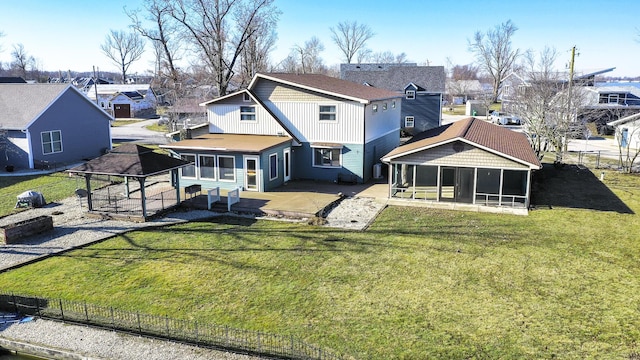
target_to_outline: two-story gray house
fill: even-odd
[[[403,95],[402,101],[401,128],[406,135],[413,135],[437,127],[441,125],[442,103],[442,98],[445,91],[445,72],[443,66],[419,66],[414,63],[406,63],[402,64],[341,64],[341,78],[350,81],[392,91],[399,92]]]
[[[318,74],[294,74],[271,73],[256,75],[246,89],[202,103],[207,111],[209,133],[161,146],[194,165],[181,169],[180,182],[186,186],[198,184],[207,189],[218,188],[229,190],[240,188],[246,191],[269,191],[293,179],[307,179],[325,181],[345,181],[361,183],[373,178],[375,166],[381,157],[399,145],[400,139],[399,121],[401,110],[401,94]]]

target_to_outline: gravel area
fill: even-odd
[[[141,223],[88,216],[86,212],[86,204],[82,208],[77,198],[69,198],[59,202],[47,204],[43,207],[26,210],[0,219],[0,226],[6,225],[43,215],[52,215],[54,230],[31,237],[21,244],[0,245],[0,270],[50,254],[55,253],[132,230],[146,227],[161,226],[201,218],[211,217],[213,213],[204,210],[200,211],[177,211],[149,222]]]
[[[136,360],[140,359],[151,360],[181,359],[204,360],[246,360],[259,359],[259,357],[201,348],[184,344],[124,334],[112,331],[66,324],[54,321],[39,319],[24,323],[16,323],[4,328],[0,327],[0,337],[6,339],[29,343],[53,349],[69,352],[80,355],[88,359],[109,359]]]
[[[386,203],[372,198],[354,196],[342,199],[338,205],[332,209],[325,217],[326,221],[325,226],[355,230],[365,230],[386,205]]]
[[[256,359],[256,357],[210,350],[167,341],[127,335],[95,328],[72,325],[41,319],[25,323],[17,323],[4,328],[0,327],[0,338],[32,343],[56,349],[61,349],[93,359]],[[54,230],[28,239],[24,244],[0,245],[0,270],[4,269],[41,257],[129,231],[145,227],[160,226],[192,220],[213,217],[214,213],[205,210],[177,211],[150,222],[140,223],[91,217],[86,215],[86,203],[82,208],[77,198],[69,198],[57,203],[53,203],[41,208],[31,209],[0,219],[1,226],[43,215],[53,216]],[[353,196],[345,198],[328,213],[325,226],[357,230],[364,230],[384,207],[384,203],[371,198]]]

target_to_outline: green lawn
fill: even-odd
[[[43,194],[47,202],[52,202],[73,196],[76,188],[80,187],[84,187],[84,178],[75,178],[71,179],[67,173],[55,173],[44,176],[28,176],[0,177],[0,217],[5,216],[21,209],[14,209],[17,200],[16,196],[26,191],[31,190],[39,192]]]
[[[527,216],[473,213],[403,207],[387,207],[366,232],[353,232],[284,222],[228,218],[177,225],[165,228],[135,232],[0,275],[0,287],[3,291],[84,301],[125,309],[289,335],[362,359],[562,358],[567,359],[636,359],[640,354],[640,222],[634,213],[640,211],[640,177],[608,171],[603,185],[594,174],[570,168],[546,172],[536,209]]]

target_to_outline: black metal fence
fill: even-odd
[[[333,360],[349,358],[304,342],[292,336],[285,336],[256,331],[238,329],[226,326],[207,324],[191,321],[175,319],[165,316],[158,316],[124,311],[113,308],[59,299],[48,299],[8,294],[0,294],[0,310],[33,316],[89,325],[146,336],[155,337],[193,344],[199,346],[223,349],[238,352],[263,355],[279,358],[290,359],[304,359]]]

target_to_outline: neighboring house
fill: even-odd
[[[525,135],[475,118],[468,118],[416,135],[408,142],[382,157],[382,161],[389,166],[389,200],[405,203],[410,202],[428,206],[526,214],[530,200],[532,171],[541,168],[541,164],[532,149]]]
[[[0,77],[0,83],[28,83],[21,77]]]
[[[607,125],[611,127],[616,128],[615,135],[616,142],[623,148],[627,148],[640,149],[640,112],[632,115],[624,117],[614,121],[608,122]]]
[[[594,122],[599,134],[610,134],[613,128],[608,124],[639,113],[640,113],[640,88],[633,86],[604,86],[587,87],[586,105],[581,109],[579,118],[587,122]]]
[[[3,152],[0,156],[0,163],[3,168],[8,165],[18,168],[35,168],[76,163],[99,156],[111,147],[110,121],[112,117],[97,106],[71,84],[0,84],[0,129],[4,135],[0,139],[0,148]]]
[[[210,134],[161,146],[171,150],[183,159],[193,162],[194,166],[181,170],[181,185],[200,184],[204,188],[234,189],[238,187],[250,191],[269,191],[292,179],[309,179],[323,181],[342,181],[365,182],[372,177],[375,165],[382,156],[398,146],[400,140],[399,121],[401,110],[400,97],[398,93],[362,85],[317,74],[256,74],[248,88],[204,103],[207,109]]]
[[[387,90],[400,92],[404,95],[402,101],[402,110],[400,127],[405,132],[412,135],[432,128],[440,126],[441,122],[443,93],[445,93],[445,74],[443,66],[421,66],[412,63],[408,64],[341,64],[341,78],[353,82]]]
[[[465,104],[468,100],[472,100],[476,99],[482,94],[486,93],[485,89],[479,80],[448,80],[446,84],[446,89],[447,99],[450,99],[451,103],[456,105]]]
[[[114,116],[114,118],[123,118],[146,117],[152,116],[156,114],[157,99],[153,90],[149,84],[98,84],[96,89],[96,85],[89,86],[86,95],[95,102],[97,97],[97,104],[106,111]]]
[[[509,112],[515,112],[514,108],[522,98],[527,96],[527,90],[531,85],[535,76],[533,74],[530,79],[526,76],[514,72],[507,75],[503,81],[501,86],[499,98],[502,103],[502,110]],[[595,85],[595,77],[614,70],[616,67],[596,70],[574,71],[572,85],[588,89],[593,89]],[[559,91],[565,88],[569,82],[570,74],[567,72],[557,72],[556,74],[540,76],[542,78],[551,79]]]

